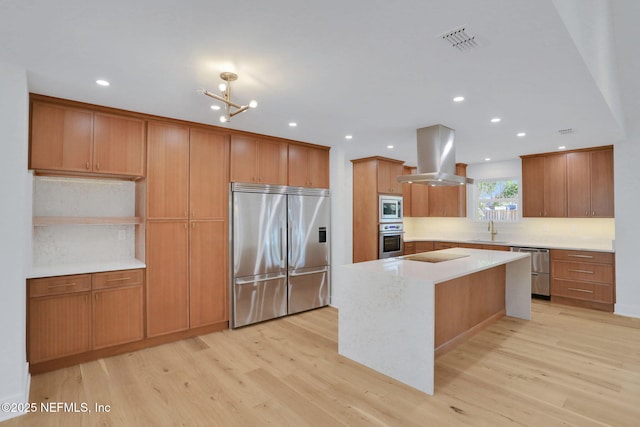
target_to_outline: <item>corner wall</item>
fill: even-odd
[[[0,283],[0,343],[0,403],[11,403],[28,402],[30,377],[26,360],[26,306],[25,277],[30,264],[31,218],[31,177],[27,170],[28,146],[28,92],[26,72],[23,68],[10,64],[0,63],[0,139],[0,197],[2,209],[0,209],[0,269],[2,276]],[[0,421],[19,415],[19,413],[0,412]]]

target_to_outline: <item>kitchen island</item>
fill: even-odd
[[[422,254],[441,259],[417,261],[408,256],[344,265],[335,269],[333,280],[332,304],[339,309],[339,353],[362,364],[431,395],[434,391],[434,361],[436,356],[449,350],[505,315],[529,320],[531,315],[530,266],[529,254],[462,248],[454,248]]]

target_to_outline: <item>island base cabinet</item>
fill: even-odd
[[[504,316],[506,311],[505,291],[506,275],[506,267],[503,265],[448,281],[436,284],[435,289],[435,353],[436,357],[445,353],[498,319]]]

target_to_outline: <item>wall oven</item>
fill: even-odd
[[[379,259],[401,256],[403,255],[403,236],[404,232],[402,223],[387,223],[385,224],[380,224],[379,229]]]
[[[386,223],[393,222],[395,223],[402,222],[403,217],[402,214],[402,206],[403,200],[402,196],[379,195],[379,223]]]

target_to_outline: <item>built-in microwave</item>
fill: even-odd
[[[402,206],[403,200],[402,196],[379,195],[379,223],[392,222],[402,222]]]

